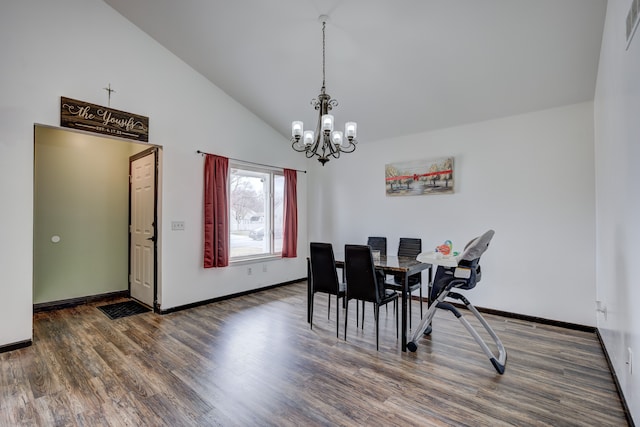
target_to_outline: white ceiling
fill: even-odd
[[[298,119],[314,129],[317,117],[309,101],[318,95],[322,80],[322,32],[318,17],[324,13],[330,16],[326,31],[326,89],[340,104],[333,110],[338,126],[349,120],[358,121],[359,141],[364,142],[593,100],[606,4],[605,0],[180,0],[103,0],[231,96],[288,138],[291,120]]]

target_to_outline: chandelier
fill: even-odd
[[[328,16],[322,15],[318,18],[322,23],[322,85],[320,93],[317,98],[312,100],[311,104],[319,113],[316,131],[310,130],[304,130],[303,121],[292,121],[292,135],[291,140],[293,149],[299,152],[304,152],[307,158],[318,157],[318,161],[324,166],[331,158],[339,158],[341,153],[350,153],[355,150],[357,142],[356,138],[357,126],[356,122],[346,122],[344,132],[334,129],[334,116],[328,113],[339,103],[325,92],[325,29]]]

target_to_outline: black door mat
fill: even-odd
[[[112,320],[151,311],[150,309],[142,305],[135,301],[127,301],[96,307],[105,313]]]

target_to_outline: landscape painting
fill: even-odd
[[[454,192],[454,174],[453,157],[448,157],[430,160],[421,160],[405,162],[393,163],[385,165],[385,174],[386,196],[408,196],[442,194],[449,194]]]

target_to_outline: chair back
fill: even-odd
[[[337,295],[339,290],[339,282],[335,263],[334,252],[330,243],[310,242],[310,266],[313,292],[322,292]]]
[[[492,238],[495,233],[494,230],[489,230],[482,235],[471,240],[465,247],[465,249],[460,258],[461,260],[468,261],[478,260],[481,256],[487,249]]]
[[[386,256],[387,254],[387,241],[386,237],[368,237],[367,245],[371,247],[372,250],[376,250],[380,251],[380,255],[382,256]]]
[[[422,243],[420,238],[400,238],[398,250],[398,256],[416,258],[422,251]]]
[[[472,272],[467,284],[459,287],[463,289],[472,289],[481,279],[481,268],[479,264],[480,258],[488,248],[490,241],[495,233],[494,230],[489,230],[482,235],[472,240],[467,244],[458,264],[461,267],[465,267],[470,268],[471,272]]]
[[[378,283],[375,272],[371,249],[368,245],[345,245],[345,271],[347,286],[347,299],[354,299],[379,303],[384,296],[384,284]]]
[[[422,251],[422,243],[420,238],[408,238],[400,238],[399,242],[398,251],[398,256],[403,257],[416,258]],[[417,273],[409,277],[409,286],[415,286],[421,283],[421,273]],[[395,274],[395,279],[394,279],[396,283],[401,283],[403,278],[403,274]]]

